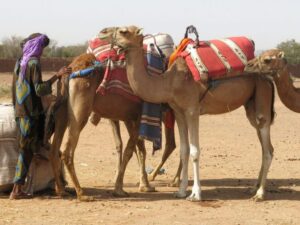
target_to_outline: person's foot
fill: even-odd
[[[32,195],[26,193],[22,191],[22,185],[20,184],[14,184],[14,186],[9,198],[11,200],[23,199],[27,199],[32,198]]]
[[[22,192],[17,193],[11,192],[9,199],[12,200],[27,199],[29,199],[33,197],[32,195],[26,193],[21,191]]]

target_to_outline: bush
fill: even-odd
[[[57,46],[57,42],[54,40],[52,40],[47,48],[45,48],[43,53],[43,57],[51,57],[68,58],[72,58],[86,52],[86,51],[88,44],[87,42],[83,44],[74,45],[66,46]],[[11,36],[11,37],[3,39],[1,44],[0,47],[0,58],[11,58],[15,59],[21,56],[22,52],[20,45],[21,41],[25,38],[17,36],[16,36]]]
[[[285,56],[287,59],[289,64],[294,64],[292,65],[299,64],[300,64],[300,43],[298,43],[293,39],[285,42],[281,42],[281,43],[277,45],[277,48],[284,51],[285,52]]]

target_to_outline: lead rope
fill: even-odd
[[[110,57],[108,57],[105,71],[102,82],[101,82],[96,91],[96,93],[100,93],[101,95],[105,95],[105,92],[108,80],[109,80],[111,72],[111,68],[113,67],[113,62],[111,58],[111,55],[108,56]],[[115,31],[114,31],[111,43],[110,51],[112,51],[114,47],[115,43],[116,36],[116,32],[117,28],[115,28]]]

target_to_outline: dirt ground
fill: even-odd
[[[268,178],[266,197],[265,202],[253,202],[250,191],[257,178],[261,162],[261,149],[256,133],[247,120],[243,107],[231,113],[215,116],[201,116],[200,121],[200,133],[199,137],[201,146],[200,174],[201,180],[203,202],[190,202],[183,199],[174,199],[173,194],[178,188],[168,186],[176,171],[179,160],[179,154],[178,147],[164,166],[165,173],[157,177],[156,181],[150,183],[157,188],[155,193],[139,193],[137,184],[139,177],[137,160],[135,156],[130,160],[125,176],[125,189],[131,196],[127,198],[117,198],[112,196],[116,161],[116,154],[108,120],[103,119],[96,128],[89,123],[82,132],[75,155],[75,163],[78,177],[87,195],[94,196],[97,201],[84,203],[78,201],[74,198],[60,199],[54,196],[48,195],[37,196],[30,200],[24,200],[10,201],[7,194],[0,195],[0,224],[127,224],[180,224],[249,225],[258,224],[281,225],[300,224],[300,145],[299,132],[300,124],[299,115],[286,109],[277,97],[275,102],[276,118],[271,130],[272,141],[275,151]],[[162,151],[158,151],[155,155],[151,156],[151,145],[147,142],[147,166],[152,167],[157,165],[162,155]],[[1,74],[0,79],[0,84],[10,83],[9,74]],[[125,144],[128,136],[122,123],[122,136]],[[190,191],[192,182],[192,167],[190,163],[189,168]],[[178,131],[176,127],[176,142],[179,147]]]

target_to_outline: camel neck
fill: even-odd
[[[300,112],[300,89],[295,88],[293,84],[293,82],[290,76],[287,66],[280,71],[278,73],[279,76],[276,76],[274,79],[278,92],[278,94],[281,100],[286,107],[295,112]]]
[[[156,103],[164,103],[169,101],[171,94],[169,88],[168,81],[170,77],[165,74],[158,76],[153,76],[149,75],[145,67],[144,51],[143,48],[129,48],[126,54],[127,72],[128,80],[133,92],[144,100],[149,102]]]

